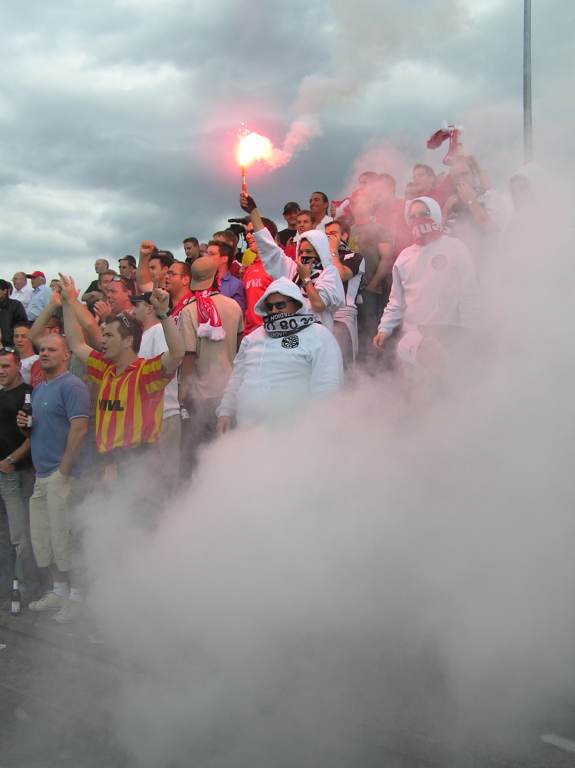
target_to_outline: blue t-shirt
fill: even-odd
[[[31,435],[31,454],[36,473],[40,477],[45,477],[51,474],[58,468],[65,450],[71,419],[89,416],[90,399],[88,387],[82,380],[67,371],[60,376],[35,388],[32,393],[32,405],[33,419]],[[79,459],[74,465],[78,468]]]
[[[246,309],[246,303],[245,290],[242,281],[234,276],[228,271],[221,279],[219,289],[221,294],[236,301],[244,313]]]

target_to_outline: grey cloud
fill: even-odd
[[[237,172],[232,155],[235,132],[242,119],[280,145],[293,117],[301,81],[311,74],[336,79],[357,60],[366,76],[349,98],[327,106],[323,116],[324,135],[288,166],[271,173],[255,168],[250,181],[264,208],[281,223],[280,208],[287,198],[305,202],[310,191],[319,187],[332,197],[340,194],[354,161],[368,144],[385,137],[414,159],[424,156],[424,140],[442,119],[472,114],[483,104],[520,104],[520,4],[499,3],[483,14],[468,13],[476,4],[451,2],[426,17],[423,4],[383,3],[297,2],[262,11],[261,3],[216,0],[207,7],[204,3],[108,0],[95,6],[34,0],[23,10],[5,3],[0,14],[5,41],[5,58],[0,78],[2,101],[0,108],[0,190],[3,202],[3,270],[11,271],[19,264],[37,265],[39,231],[44,258],[74,271],[81,268],[88,277],[93,256],[133,252],[144,235],[176,250],[183,236],[194,233],[204,238],[237,211]],[[567,4],[551,0],[544,13],[534,15],[534,57],[543,72],[558,70],[569,54],[569,34],[552,20]],[[47,227],[38,189],[50,198],[76,199],[76,211],[52,209]],[[397,68],[400,61],[411,63],[411,74]],[[418,97],[417,84],[423,79],[426,98]],[[442,90],[434,93],[434,72]]]

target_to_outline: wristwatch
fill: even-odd
[[[13,456],[7,456],[6,458],[5,456],[4,462],[5,460],[8,464],[13,465],[16,463],[12,457]]]
[[[308,285],[307,284],[312,282],[311,278],[307,277],[302,280],[302,284],[304,287]]]
[[[157,313],[157,317],[161,320],[165,320],[166,319],[170,316],[169,315],[167,312],[162,312],[164,313]]]

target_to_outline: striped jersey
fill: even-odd
[[[162,354],[150,359],[137,358],[120,373],[116,374],[115,366],[104,359],[100,353],[93,350],[88,358],[87,372],[90,379],[99,384],[96,412],[96,444],[98,452],[105,453],[120,448],[129,448],[148,443],[154,443],[158,438],[162,424],[164,389],[174,376],[163,371],[161,363]]]

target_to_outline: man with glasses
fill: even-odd
[[[193,296],[190,290],[191,272],[189,262],[173,261],[166,272],[165,279],[165,290],[169,293],[171,307],[170,316],[178,326],[181,313],[185,306],[192,300]]]
[[[217,411],[217,431],[224,434],[235,420],[239,426],[256,424],[276,418],[291,418],[314,399],[322,399],[338,391],[343,384],[343,367],[340,349],[333,334],[317,322],[299,288],[289,278],[283,277],[271,283],[254,309],[262,318],[263,324],[243,339],[234,362],[233,371]]]
[[[324,231],[310,230],[300,239],[295,260],[287,256],[272,237],[265,225],[254,201],[247,193],[242,192],[240,196],[240,206],[249,214],[259,255],[268,274],[274,279],[285,277],[294,281],[300,287],[313,311],[328,329],[333,330],[333,316],[338,308],[345,303],[343,284],[331,257],[329,241]]]
[[[430,352],[440,362],[444,345],[459,336],[457,329],[475,329],[479,322],[479,295],[474,266],[468,249],[461,241],[443,234],[440,206],[433,198],[421,197],[411,201],[408,213],[414,244],[402,251],[393,267],[390,298],[381,318],[373,343],[375,348],[381,350],[394,330],[400,326],[402,335],[397,348],[398,355],[403,362],[413,365],[421,365]]]

